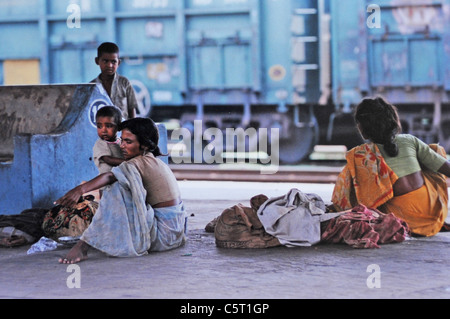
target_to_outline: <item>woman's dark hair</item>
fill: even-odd
[[[122,120],[122,113],[120,109],[114,106],[103,106],[97,111],[96,115],[96,119],[100,117],[112,117],[114,121],[114,122],[118,127]]]
[[[161,151],[158,145],[159,141],[159,132],[157,127],[153,120],[149,118],[134,118],[122,122],[119,126],[119,131],[126,129],[136,136],[142,149],[145,145],[148,149],[148,151],[152,153],[155,157],[164,155]]]
[[[395,136],[401,132],[401,126],[398,114],[397,108],[393,105],[385,101],[383,98],[378,97],[376,98],[366,98],[357,106],[355,114],[355,122],[360,125],[360,128],[364,136],[375,143],[384,145],[384,148],[390,157],[394,157],[398,155],[398,146],[395,141]]]

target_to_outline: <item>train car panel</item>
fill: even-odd
[[[366,17],[365,10],[366,8],[363,1],[344,0],[342,1],[331,1],[332,41],[332,55],[333,67],[332,71],[333,79],[333,101],[337,108],[342,107],[348,112],[352,105],[359,102],[364,93],[368,88],[366,51],[366,46],[364,42],[366,38],[366,32],[365,21]]]
[[[287,103],[292,100],[291,82],[292,76],[292,64],[290,58],[291,53],[289,41],[279,36],[281,30],[290,33],[291,26],[290,21],[292,14],[291,7],[276,1],[271,1],[266,4],[262,11],[262,21],[265,21],[261,26],[261,31],[264,36],[261,42],[263,55],[262,70],[264,85],[265,89],[263,93],[266,102],[274,104]]]
[[[63,16],[67,17],[67,13],[73,14],[78,12],[84,15],[97,14],[107,11],[107,5],[105,6],[107,2],[100,0],[79,0],[70,2],[62,1],[47,1],[47,13],[51,15],[58,16]]]
[[[145,17],[149,15],[149,11],[152,12],[157,12],[157,15],[159,15],[166,10],[173,10],[177,9],[182,1],[174,0],[114,0],[115,11],[125,13],[133,13],[133,15],[145,13]]]
[[[1,46],[0,55],[2,59],[27,59],[33,57],[35,58],[41,56],[40,48],[41,48],[39,27],[38,23],[31,22],[29,23],[18,23],[13,22],[2,24],[2,29],[6,31],[0,32],[0,40]],[[11,36],[12,33],[15,36]],[[16,40],[20,39],[20,41]]]
[[[163,54],[167,52],[177,52],[178,45],[176,37],[172,36],[177,34],[176,25],[174,17],[163,17],[159,18],[153,18],[150,22],[148,18],[123,18],[117,21],[117,42],[120,43],[125,55],[134,56],[141,56],[146,55],[151,51],[153,55],[158,54]]]
[[[253,79],[251,78],[252,62],[251,55],[252,35],[247,16],[234,16],[222,17],[213,16],[203,17],[188,17],[187,22],[187,38],[189,69],[188,68],[189,80],[189,89],[194,90],[227,90],[234,89],[241,90],[252,89]],[[223,26],[233,24],[233,29],[224,29]]]
[[[20,0],[16,1],[12,0],[4,0],[0,2],[0,18],[10,19],[17,22],[19,20],[25,21],[31,16],[37,16],[42,8],[41,2],[38,0]]]
[[[444,10],[445,1],[431,1],[423,3],[414,3],[402,1],[380,1],[379,5],[382,13],[381,27],[366,28],[369,32],[368,41],[369,58],[371,62],[369,66],[372,90],[379,88],[385,89],[391,100],[396,103],[410,103],[414,102],[429,103],[435,102],[427,92],[431,90],[441,90],[441,99],[446,97],[443,91],[444,85],[444,75],[445,69],[441,67],[444,61],[444,34],[447,32],[445,28],[446,22]],[[399,92],[398,87],[402,90],[406,88],[412,93],[410,98],[405,100],[402,93],[402,99],[396,98],[395,91]],[[393,95],[389,92],[392,87]]]

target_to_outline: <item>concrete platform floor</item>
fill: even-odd
[[[37,299],[176,299],[198,300],[219,299],[389,299],[450,299],[450,233],[441,233],[431,238],[416,238],[397,244],[383,245],[380,249],[366,250],[357,250],[344,245],[317,245],[312,247],[292,248],[281,247],[261,250],[232,250],[220,249],[215,246],[214,235],[204,231],[205,225],[225,209],[239,202],[246,204],[251,196],[263,193],[269,196],[284,195],[293,185],[305,192],[316,192],[327,202],[331,185],[299,185],[279,184],[180,182],[189,217],[189,239],[185,246],[175,250],[136,258],[112,258],[92,249],[89,254],[89,259],[74,267],[60,264],[56,261],[70,249],[63,247],[47,252],[27,255],[28,246],[10,249],[0,248],[0,298]]]

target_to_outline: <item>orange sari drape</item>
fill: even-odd
[[[347,210],[361,204],[369,208],[375,208],[385,213],[392,213],[407,223],[412,233],[425,236],[433,236],[442,229],[448,214],[448,188],[445,175],[424,170],[423,174],[426,184],[421,188],[402,196],[394,197],[393,186],[398,178],[385,162],[376,144],[370,143],[356,147],[347,153],[347,163],[337,180],[332,197],[332,201],[336,210],[341,211]],[[446,156],[444,149],[438,145],[434,144],[429,146],[441,155]]]

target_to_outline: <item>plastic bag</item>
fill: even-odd
[[[28,251],[27,250],[27,255],[32,254],[39,252],[43,252],[48,251],[55,250],[60,244],[53,240],[46,237],[41,237],[39,241],[32,245]]]

